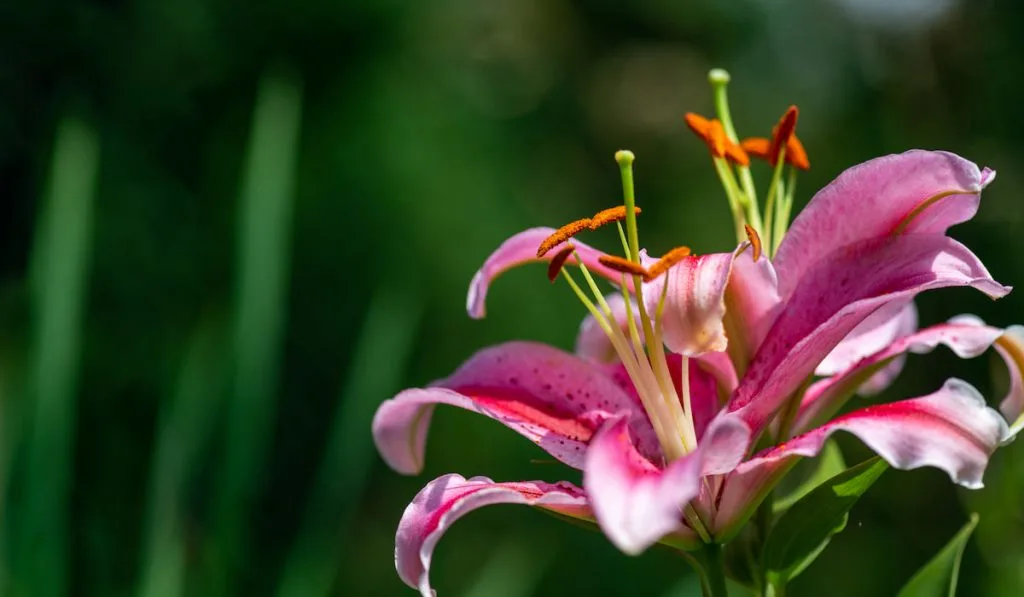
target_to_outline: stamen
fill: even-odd
[[[584,230],[594,231],[603,226],[625,220],[627,216],[625,206],[617,206],[598,211],[593,217],[578,219],[561,227],[542,241],[537,252],[537,257],[541,258],[553,248],[573,237]],[[642,210],[634,205],[633,211],[634,215],[639,215]]]
[[[648,270],[638,263],[613,255],[602,255],[597,259],[600,263],[611,269],[622,273],[640,276],[646,279],[649,275]]]
[[[731,140],[723,123],[717,119],[707,119],[695,113],[687,113],[684,117],[685,122],[691,130],[708,144],[713,157],[728,159],[730,162],[745,166],[749,165],[749,158],[743,148]]]
[[[553,257],[548,266],[547,275],[550,282],[554,283],[569,257],[574,253],[575,247],[571,244],[567,244]]]
[[[786,160],[793,166],[802,170],[809,170],[810,165],[806,151],[803,145],[794,133],[789,139],[786,146]]]
[[[753,248],[753,261],[758,261],[761,255],[762,249],[761,239],[755,230],[749,225],[745,225],[745,229],[747,237]]]
[[[721,158],[725,156],[725,151],[728,141],[724,128],[719,120],[715,119],[711,121],[708,131],[707,140],[713,156]]]
[[[555,247],[571,238],[580,232],[589,228],[590,222],[590,218],[585,218],[568,223],[561,227],[542,241],[537,251],[537,257],[541,258],[548,252]]]
[[[794,133],[790,137],[785,146],[785,162],[793,166],[802,170],[809,170],[810,165],[806,151],[802,143]],[[740,144],[743,150],[750,156],[770,162],[770,157],[771,139],[758,137],[744,139]]]
[[[626,207],[621,205],[602,210],[596,213],[590,220],[589,229],[593,231],[605,225],[626,220]],[[634,215],[639,215],[642,210],[638,207],[634,206]]]
[[[794,133],[798,115],[798,110],[795,105],[791,105],[786,111],[774,129],[769,153],[769,161],[773,167],[776,165],[783,147],[787,148],[789,139]]]
[[[681,246],[673,249],[664,254],[657,262],[648,269],[648,276],[644,279],[649,282],[657,278],[668,271],[671,267],[687,257],[691,255],[691,249],[685,246]]]

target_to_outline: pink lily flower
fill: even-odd
[[[571,254],[543,256],[545,260],[561,258],[626,290],[585,303],[592,312],[581,327],[575,355],[539,343],[511,342],[479,351],[448,377],[426,388],[405,390],[381,405],[372,424],[380,455],[399,473],[420,473],[433,406],[447,404],[484,414],[519,433],[568,466],[583,471],[583,486],[535,481],[501,483],[447,474],[427,484],[404,512],[396,538],[396,565],[402,581],[430,596],[429,565],[436,541],[457,518],[483,505],[518,502],[598,524],[611,541],[626,553],[635,554],[658,542],[685,549],[733,538],[771,488],[800,458],[814,457],[836,430],[852,433],[897,469],[936,466],[962,487],[979,488],[991,452],[1019,431],[1024,403],[1024,335],[1019,328],[1000,330],[966,318],[917,331],[913,297],[926,290],[967,285],[997,299],[1008,293],[969,249],[946,235],[947,228],[972,218],[994,173],[948,152],[913,151],[872,160],[849,169],[816,194],[785,235],[773,259],[761,253],[756,235],[732,252],[682,258],[659,277],[628,276],[601,252],[576,241]],[[952,378],[932,394],[835,415],[853,393],[881,390],[898,372],[904,353],[929,351],[941,343],[963,357],[974,357],[993,345],[1006,360],[1013,382],[998,414],[968,383]],[[536,249],[555,230],[535,227],[509,238],[488,258],[471,283],[466,306],[471,317],[483,317],[487,288],[504,270],[538,259]],[[764,433],[779,443],[753,455],[750,450]],[[655,261],[640,253],[634,261],[651,272]],[[635,222],[627,219],[630,247],[635,251]]]

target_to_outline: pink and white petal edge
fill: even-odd
[[[805,273],[818,258],[850,243],[886,236],[902,227],[904,233],[944,234],[948,228],[971,218],[977,211],[982,190],[994,177],[995,173],[989,169],[979,170],[977,165],[952,153],[937,151],[910,150],[904,153],[879,157],[849,168],[817,193],[794,220],[778,250],[774,263],[779,276],[780,294],[784,299],[790,296]]]
[[[749,429],[737,418],[717,419],[712,422],[699,448],[662,469],[642,457],[634,450],[625,418],[608,422],[596,435],[587,453],[587,460],[584,470],[584,486],[599,524],[612,543],[624,552],[634,556],[670,534],[694,535],[692,529],[683,522],[682,511],[699,493],[703,476],[723,473],[733,469],[741,460],[746,451]]]
[[[658,453],[657,440],[641,407],[599,367],[563,351],[540,343],[510,342],[482,350],[474,355],[451,376],[426,389],[407,389],[379,406],[372,425],[374,440],[381,455],[392,468],[404,474],[415,474],[422,470],[425,445],[433,408],[437,404],[447,404],[476,412],[500,422],[537,444],[557,459],[572,467],[582,468],[587,443],[606,419],[623,412],[630,413],[633,430],[641,450],[648,454]]]
[[[565,515],[585,520],[594,520],[583,490],[567,482],[553,484],[535,481],[497,483],[486,477],[465,478],[457,474],[448,474],[431,481],[415,497],[405,510],[398,526],[395,543],[395,565],[401,579],[412,588],[418,589],[424,597],[431,597],[435,594],[430,585],[429,572],[433,552],[437,543],[450,526],[461,517],[481,507],[496,504],[519,504],[543,508]]]
[[[987,406],[978,391],[962,380],[951,378],[935,393],[919,398],[868,407],[840,417],[820,427],[765,451],[740,465],[725,482],[715,526],[729,537],[753,510],[757,503],[799,457],[815,457],[833,433],[840,430],[852,433],[895,468],[908,470],[930,465],[945,471],[955,483],[974,490],[982,487],[982,476],[989,458],[1006,434],[1006,424],[1001,415]]]
[[[782,310],[727,407],[730,412],[740,412],[755,432],[759,430],[786,398],[815,368],[817,364],[857,325],[877,309],[890,302],[908,299],[923,291],[945,287],[970,286],[996,298],[1006,295],[1011,289],[996,282],[975,255],[955,240],[939,235],[927,234],[875,239],[846,247],[823,259],[805,276]]]
[[[985,325],[979,318],[963,315],[952,318],[949,322],[928,327],[910,335],[900,338],[877,352],[862,359],[841,373],[814,383],[805,394],[793,429],[798,433],[808,430],[813,424],[819,424],[836,412],[852,394],[867,373],[873,378],[878,374],[872,372],[879,369],[883,370],[892,359],[899,358],[908,352],[918,354],[929,353],[941,344],[949,347],[958,357],[966,359],[980,356],[1003,336],[1004,330]],[[1011,372],[1019,368],[1004,354]],[[1009,398],[1015,394],[1012,389]]]
[[[471,280],[467,294],[466,312],[474,319],[482,319],[486,313],[486,299],[489,287],[493,280],[509,269],[527,263],[551,260],[558,252],[554,250],[550,251],[542,258],[536,257],[537,250],[543,240],[556,230],[545,226],[528,229],[516,234],[504,241],[487,259]],[[614,284],[618,284],[621,278],[619,273],[600,264],[598,260],[604,253],[583,243],[573,240],[576,251],[590,271],[606,278]],[[565,264],[577,264],[576,257],[570,257]]]

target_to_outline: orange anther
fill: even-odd
[[[768,159],[771,143],[770,139],[764,138],[756,137],[745,139],[741,142],[741,146],[749,155],[766,160]]]
[[[542,258],[548,251],[560,244],[568,240],[583,230],[589,228],[590,221],[589,217],[568,223],[561,227],[542,241],[537,251],[537,257]]]
[[[730,161],[743,166],[749,166],[749,158],[747,154],[741,146],[730,142],[726,146],[726,156]]]
[[[655,279],[666,272],[674,265],[691,255],[691,249],[685,246],[681,246],[672,249],[666,253],[654,264],[648,270],[648,274],[645,280],[649,282]]]
[[[614,207],[605,209],[598,212],[590,219],[589,230],[595,230],[605,225],[626,219],[626,211],[625,206],[616,206]],[[634,214],[639,215],[642,210],[638,207],[634,207]]]
[[[553,284],[564,266],[569,257],[573,254],[575,248],[570,242],[556,254],[549,263],[547,273],[548,278]]]
[[[753,248],[753,259],[755,262],[759,260],[762,252],[762,243],[757,231],[748,224],[744,224],[746,235]]]
[[[776,165],[783,146],[788,150],[788,142],[794,133],[798,116],[798,108],[792,104],[786,111],[773,131],[771,144],[769,152],[769,161],[773,167]]]
[[[786,161],[796,168],[803,170],[809,170],[810,165],[806,151],[804,147],[795,134],[788,139],[786,150]]]
[[[707,140],[710,124],[709,120],[695,113],[685,113],[684,118],[685,122],[693,132],[703,139]]]
[[[623,273],[641,276],[645,279],[649,276],[649,272],[640,264],[614,255],[602,255],[597,259],[601,264],[613,270]]]
[[[749,164],[749,158],[743,148],[733,142],[727,135],[721,122],[716,119],[707,119],[695,113],[686,113],[684,119],[689,128],[707,143],[713,156],[719,158],[725,157],[732,162],[745,166]]]

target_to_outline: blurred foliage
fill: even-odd
[[[702,253],[730,247],[728,210],[702,145],[682,126],[683,111],[711,112],[705,73],[713,65],[731,70],[733,113],[742,134],[765,134],[790,102],[801,106],[800,133],[814,166],[799,182],[798,204],[850,164],[913,147],[949,149],[1000,171],[976,218],[953,232],[980,255],[1001,282],[1021,285],[1024,271],[1016,246],[1024,216],[1017,165],[1024,160],[1024,61],[1016,43],[1024,11],[1010,0],[739,0],[731,3],[580,0],[298,1],[187,0],[167,2],[41,0],[0,5],[0,171],[3,191],[0,249],[0,593],[14,595],[409,595],[393,571],[393,535],[401,510],[428,478],[451,471],[503,479],[579,480],[528,443],[479,417],[443,408],[436,415],[425,475],[406,479],[386,469],[373,451],[368,422],[375,405],[401,388],[443,376],[479,346],[525,337],[570,347],[581,310],[569,293],[544,281],[540,268],[511,272],[493,287],[488,320],[470,321],[463,311],[465,287],[482,258],[506,236],[530,225],[555,225],[619,201],[614,152],[623,146],[635,151],[644,243],[656,252],[684,242]],[[984,490],[965,493],[933,469],[887,475],[856,505],[847,528],[792,586],[792,594],[891,595],[963,525],[966,502],[982,519],[963,560],[961,595],[1009,595],[1024,592],[1024,454],[1013,444],[995,455]],[[686,562],[665,550],[627,559],[597,535],[525,509],[501,507],[474,514],[448,534],[436,553],[433,580],[443,595],[694,594]],[[885,398],[925,394],[955,374],[997,397],[1006,377],[988,356],[965,362],[940,352],[910,359],[907,373]],[[1021,294],[992,304],[974,292],[950,290],[919,299],[923,324],[971,311],[998,325],[1021,322]],[[864,459],[864,447],[845,441],[847,462]]]

